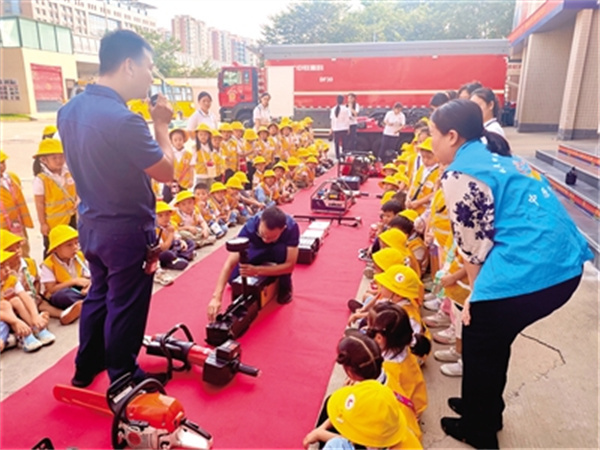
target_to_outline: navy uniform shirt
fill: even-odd
[[[57,123],[69,169],[75,181],[77,192],[80,198],[79,211],[80,220],[98,230],[123,233],[153,229],[155,220],[155,197],[151,187],[150,177],[143,171],[161,160],[163,153],[157,142],[153,138],[143,117],[130,111],[124,101],[112,88],[93,84],[87,86],[85,91],[72,99],[59,110]]]
[[[292,217],[286,214],[286,227],[277,241],[268,244],[263,241],[258,234],[258,228],[260,223],[261,213],[259,213],[249,219],[240,231],[239,237],[247,237],[250,242],[249,256],[251,261],[260,255],[277,253],[282,256],[285,261],[285,254],[287,251],[287,247],[297,247],[299,244],[299,227]],[[282,261],[272,261],[275,262],[284,262]]]

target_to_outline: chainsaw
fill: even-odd
[[[65,385],[56,385],[53,391],[54,397],[59,401],[69,404],[81,406],[106,415],[112,415],[111,442],[114,449],[195,449],[211,449],[213,442],[212,435],[186,418],[183,406],[178,400],[167,395],[163,386],[157,379],[149,378],[138,384],[134,383],[130,374],[126,374],[111,384],[106,395],[88,390]]]

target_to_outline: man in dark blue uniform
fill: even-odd
[[[248,238],[250,245],[248,252],[249,264],[239,264],[239,253],[231,253],[225,263],[220,275],[212,298],[208,306],[208,317],[210,322],[214,321],[221,308],[223,292],[228,281],[230,282],[239,275],[248,276],[275,276],[279,277],[279,287],[278,302],[282,304],[289,303],[292,299],[292,286],[291,275],[298,257],[299,233],[299,228],[296,222],[292,218],[277,207],[270,207],[248,220],[240,232],[238,236]]]
[[[172,117],[172,109],[163,95],[150,110],[154,125],[156,140],[152,136],[144,119],[127,108],[126,101],[146,97],[153,80],[152,48],[142,37],[129,30],[119,30],[105,36],[101,41],[99,78],[96,84],[88,85],[85,91],[72,99],[58,113],[58,125],[68,165],[75,181],[79,198],[79,241],[90,267],[91,287],[82,307],[79,334],[80,345],[75,363],[77,367],[71,384],[80,387],[88,386],[98,373],[107,368],[111,382],[126,373],[132,373],[136,382],[148,376],[138,367],[136,359],[141,346],[148,313],[154,275],[145,273],[144,266],[148,245],[155,244],[155,197],[151,188],[151,177],[163,183],[173,180],[173,154],[168,135],[168,125]]]

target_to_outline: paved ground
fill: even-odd
[[[503,431],[499,434],[501,447],[509,448],[599,448],[599,386],[598,309],[599,303],[598,272],[591,267],[586,267],[584,279],[575,295],[566,306],[550,317],[528,328],[514,343],[507,387],[505,394],[506,406]],[[1,399],[5,398],[29,382],[77,345],[77,325],[61,326],[55,321],[49,326],[57,336],[57,342],[52,346],[32,355],[25,354],[19,350],[9,350],[0,357]],[[423,416],[424,443],[427,448],[460,448],[461,444],[445,436],[439,427],[439,418],[451,412],[445,404],[448,397],[457,395],[460,391],[460,379],[447,378],[440,373],[438,362],[431,358],[426,362],[425,375],[428,384],[429,407]],[[0,123],[1,148],[9,155],[8,168],[22,177],[25,194],[34,215],[31,190],[31,156],[35,153],[42,129],[49,121]],[[506,132],[516,154],[533,155],[536,149],[557,149],[557,142],[553,134],[518,134],[510,127]],[[35,231],[31,239],[32,255],[39,259],[42,251],[42,240]],[[337,367],[332,374],[330,390],[336,389],[344,378]],[[213,248],[202,249],[199,258],[204,258]],[[357,295],[365,288],[364,282]]]

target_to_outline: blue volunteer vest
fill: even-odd
[[[593,257],[587,243],[554,193],[548,181],[530,168],[528,164],[519,157],[504,157],[490,152],[480,140],[473,140],[464,144],[457,152],[454,160],[446,170],[467,174],[489,186],[493,195],[495,212],[493,245],[484,262],[474,284],[471,301],[493,300],[533,293],[560,283],[581,274],[583,263]]]

